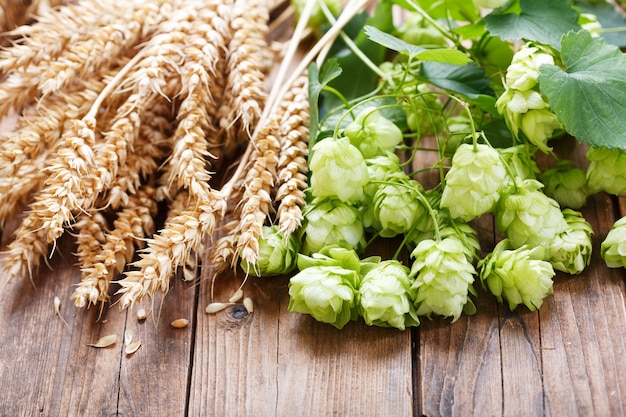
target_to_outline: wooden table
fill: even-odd
[[[581,276],[556,275],[554,291],[537,313],[520,307],[513,313],[481,289],[477,303],[478,313],[450,324],[449,320],[424,318],[420,327],[409,331],[368,327],[362,321],[351,323],[341,331],[302,315],[287,312],[287,278],[249,278],[244,293],[254,301],[254,312],[249,315],[240,303],[215,315],[205,314],[205,307],[211,300],[209,279],[190,284],[177,279],[166,297],[148,301],[130,311],[120,311],[117,306],[105,307],[99,319],[99,309],[76,310],[68,298],[79,278],[70,243],[63,241],[48,270],[30,282],[28,278],[11,281],[0,293],[0,416],[400,416],[626,416],[626,319],[624,270],[607,269],[599,255],[599,246],[613,220],[626,213],[626,202],[598,193],[582,211],[595,230],[593,263]],[[241,277],[221,276],[215,283],[214,300],[227,300],[241,282]],[[492,217],[485,216],[476,225],[484,244],[496,242]],[[126,356],[122,340],[127,329],[143,344],[136,353]],[[113,347],[98,349],[86,345],[107,334],[118,334],[118,342]],[[152,308],[156,314],[144,321],[137,321],[137,308]],[[53,300],[56,295],[63,301],[60,311],[68,326],[54,313]],[[182,329],[172,328],[171,321],[187,317],[190,326]]]

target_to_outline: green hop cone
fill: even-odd
[[[373,212],[376,225],[380,227],[379,232],[381,237],[392,237],[409,232],[413,227],[416,221],[426,209],[420,201],[418,195],[423,192],[423,188],[419,182],[411,179],[404,173],[397,173],[388,175],[378,189],[373,199]]]
[[[321,322],[330,324],[341,330],[350,320],[356,320],[359,311],[356,307],[355,298],[360,279],[357,271],[339,266],[323,266],[313,266],[302,270],[291,278],[289,282],[289,293],[290,299],[287,311],[309,314],[317,320]]]
[[[586,155],[589,165],[586,173],[588,190],[590,195],[603,191],[610,194],[617,195],[626,195],[626,151],[619,149],[597,148],[589,148]]]
[[[399,174],[403,172],[400,163],[399,157],[394,153],[387,152],[387,154],[368,159],[366,161],[370,182],[364,188],[364,193],[359,205],[363,215],[363,224],[366,229],[380,230],[380,225],[374,214],[374,197],[376,193],[381,186],[383,181],[388,175],[395,174]]]
[[[417,13],[413,13],[407,12],[402,24],[398,29],[397,36],[401,39],[410,44],[425,47],[444,47],[448,45],[447,41],[443,34],[421,15]]]
[[[505,84],[507,88],[522,91],[527,91],[532,89],[537,85],[539,73],[539,67],[544,64],[554,65],[554,59],[552,55],[537,47],[526,44],[519,51],[515,53],[511,62],[506,72]]]
[[[547,170],[541,174],[540,179],[544,186],[544,193],[558,202],[561,207],[567,207],[573,209],[578,209],[582,207],[586,204],[587,196],[587,181],[585,171],[571,166],[571,161],[562,160],[553,168]]]
[[[529,249],[526,245],[514,250],[507,238],[498,243],[492,252],[479,262],[480,276],[481,282],[501,303],[506,300],[511,311],[521,304],[525,305],[532,311],[541,307],[544,298],[553,292],[553,283],[552,278],[555,274],[553,267],[550,263],[541,259],[543,251],[539,248]]]
[[[500,190],[506,179],[506,171],[497,151],[487,145],[481,144],[461,144],[452,158],[452,166],[445,177],[445,186],[441,200],[441,207],[449,210],[453,218],[460,217],[467,222],[485,213],[492,211],[500,197]]]
[[[322,32],[322,27],[326,24],[328,24],[328,20],[318,2],[313,7],[312,14],[307,23],[308,27],[316,31]],[[342,6],[342,2],[338,0],[323,0],[324,3],[335,17],[340,14]],[[293,0],[291,3],[295,9],[297,18],[301,15],[305,8],[308,0]]]
[[[461,315],[466,304],[473,304],[469,298],[469,292],[474,293],[473,284],[475,271],[474,266],[468,260],[464,252],[463,243],[455,237],[447,237],[439,241],[427,239],[419,243],[411,255],[414,259],[409,276],[415,280],[412,287],[416,292],[415,302],[417,314],[429,316],[434,313],[445,317],[452,317],[455,322]]]
[[[443,124],[443,120],[441,115],[443,110],[443,104],[434,91],[429,88],[426,84],[408,85],[403,90],[403,97],[398,97],[407,102],[405,109],[407,125],[412,132],[417,132],[418,136],[423,136],[435,133],[441,131]]]
[[[536,179],[540,172],[534,157],[536,149],[525,144],[520,145],[512,146],[505,148],[499,148],[497,149],[504,162],[513,173],[513,175],[522,179]],[[509,176],[507,180],[513,180]]]
[[[598,19],[598,18],[595,14],[587,13],[581,13],[579,16],[578,23],[582,28],[590,33],[592,37],[598,37],[602,35],[602,26]]]
[[[497,205],[496,212],[496,225],[499,231],[505,234],[513,248],[518,248],[524,245],[535,247],[547,248],[555,237],[567,228],[567,224],[557,202],[544,194],[541,190],[542,184],[535,180],[517,180],[515,187],[511,187],[511,191],[503,195]]]
[[[356,119],[345,128],[344,133],[349,139],[351,144],[358,148],[364,158],[368,159],[394,151],[396,145],[402,142],[403,137],[402,132],[394,123],[382,116],[380,111],[368,107],[361,110]]]
[[[601,256],[609,268],[626,268],[626,217],[622,217],[614,223],[601,245]]]
[[[310,183],[312,195],[319,198],[328,197],[336,197],[343,202],[358,202],[362,196],[364,187],[369,181],[368,170],[362,155],[358,149],[352,145],[347,137],[336,139],[327,138],[318,142],[313,146],[311,159],[309,165],[311,173]]]
[[[360,211],[355,207],[336,199],[315,200],[304,209],[305,223],[303,228],[304,238],[303,253],[313,253],[321,251],[324,247],[335,245],[356,249],[360,251],[364,249],[366,244]]]
[[[355,271],[360,272],[361,266],[369,260],[376,262],[380,261],[380,257],[372,257],[365,260],[361,261],[358,254],[353,249],[335,245],[324,246],[319,252],[313,253],[309,256],[299,253],[297,259],[297,266],[300,271],[315,266],[339,266],[346,269],[350,269]]]
[[[462,249],[463,253],[467,258],[469,262],[474,263],[478,258],[478,254],[481,248],[477,233],[469,224],[458,220],[452,220],[449,225],[445,226],[440,231],[440,238],[453,237],[462,242]]]
[[[540,150],[545,153],[550,153],[552,148],[548,146],[548,142],[557,132],[562,130],[563,126],[558,120],[555,114],[548,108],[530,110],[521,116],[521,129],[528,141],[534,145]]]
[[[507,0],[472,0],[475,7],[478,8],[493,9],[501,7],[507,3]]]
[[[320,251],[323,247],[331,245],[339,245],[360,250],[364,249],[366,242],[365,243],[364,231],[360,213],[358,209],[337,199],[325,199],[321,200],[316,200],[304,208],[305,223],[303,227],[304,237],[303,253],[311,253]]]
[[[386,155],[382,155],[371,158],[365,160],[367,167],[370,181],[364,188],[364,192],[372,201],[376,192],[385,178],[389,175],[402,173],[402,170],[399,157],[394,153],[387,153]]]
[[[561,233],[557,235],[550,245],[549,250],[549,255],[547,259],[552,265],[554,269],[572,274],[579,274],[588,266],[591,258],[592,248],[592,242],[591,238],[593,230],[590,224],[584,219],[580,213],[570,209],[564,209],[563,214],[567,224],[567,228]]]
[[[417,246],[422,240],[431,239],[436,239],[436,233],[435,228],[437,224],[440,229],[449,223],[449,214],[447,210],[440,208],[441,194],[437,187],[423,192],[423,196],[430,207],[430,211],[426,205],[417,218],[413,228],[406,234],[406,240],[411,243],[413,247]],[[422,199],[419,201],[423,203]],[[435,218],[433,220],[433,213]]]
[[[295,268],[299,246],[299,241],[291,234],[287,240],[279,230],[277,225],[272,226],[263,226],[262,231],[262,235],[259,241],[259,257],[256,264],[250,264],[242,259],[240,265],[245,272],[257,276],[270,276],[287,274]]]
[[[406,326],[417,326],[419,322],[413,303],[415,291],[411,289],[413,281],[408,277],[409,269],[397,260],[387,260],[363,269],[364,274],[359,288],[357,297],[360,315],[364,318],[366,324],[387,327],[394,327],[404,331]]]
[[[513,136],[517,138],[522,122],[522,115],[530,110],[535,110],[544,109],[547,105],[540,93],[534,90],[522,91],[511,89],[506,89],[496,102],[496,107],[499,113],[504,116],[505,121]]]
[[[452,156],[458,147],[472,132],[472,125],[468,116],[466,115],[459,115],[447,118],[446,122],[448,135],[444,136],[438,137],[439,142],[438,144],[439,148],[443,150],[443,154],[447,156]]]

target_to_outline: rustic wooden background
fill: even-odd
[[[556,275],[553,295],[547,298],[538,313],[519,308],[513,313],[480,290],[477,315],[461,318],[453,324],[443,319],[423,320],[420,327],[406,332],[366,326],[362,321],[351,323],[341,331],[302,315],[287,312],[287,277],[249,279],[243,290],[254,302],[254,312],[249,315],[240,303],[213,316],[203,311],[211,299],[210,280],[202,278],[191,284],[176,280],[168,294],[141,305],[155,314],[144,321],[137,321],[136,310],[122,311],[115,305],[105,307],[99,320],[99,309],[79,310],[68,299],[79,279],[71,243],[64,240],[51,263],[52,268],[33,279],[12,280],[0,293],[0,381],[0,416],[369,416],[626,416],[626,318],[624,269],[607,269],[599,255],[599,246],[614,219],[626,213],[626,201],[598,193],[582,211],[595,230],[593,263],[581,276]],[[215,283],[214,300],[226,300],[240,284],[242,278],[223,275]],[[497,240],[492,219],[485,215],[476,225],[486,250]],[[128,328],[143,345],[132,355],[124,354],[123,335]],[[117,344],[100,350],[86,345],[107,334],[119,335]],[[69,327],[54,314],[53,297],[62,299],[61,313]],[[175,330],[169,323],[178,318],[188,318],[189,327]],[[392,251],[380,242],[376,250],[383,253]]]

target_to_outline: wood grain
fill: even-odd
[[[624,269],[608,269],[599,255],[599,247],[614,220],[626,212],[626,199],[599,194],[592,197],[582,213],[595,229],[593,263],[579,277],[560,273],[555,278],[554,295],[547,297],[538,313],[520,307],[512,313],[477,284],[477,315],[461,317],[455,324],[441,318],[423,319],[420,327],[411,332],[369,327],[361,321],[349,324],[341,332],[304,315],[288,312],[288,277],[249,278],[243,291],[254,300],[254,313],[248,314],[240,302],[217,314],[209,315],[203,310],[211,300],[211,285],[207,275],[197,283],[185,283],[176,277],[167,296],[141,305],[159,313],[158,319],[136,320],[137,308],[124,313],[115,306],[105,308],[99,320],[98,309],[78,310],[68,299],[80,277],[72,255],[73,245],[63,239],[49,270],[45,270],[31,282],[26,278],[10,282],[0,294],[0,383],[4,392],[0,399],[0,416],[350,416],[599,416],[626,416],[626,319]],[[243,281],[229,272],[216,281],[214,300],[226,301]],[[475,223],[486,254],[499,238],[490,217],[486,216]],[[124,355],[122,342],[125,329],[133,330],[134,339],[143,343],[134,355]],[[86,345],[107,334],[117,334],[120,340],[111,348],[97,349]],[[388,241],[381,241],[369,252],[388,255],[394,250]],[[183,317],[191,321],[186,329],[171,329],[170,321]],[[69,328],[54,313],[53,300],[56,295],[62,300],[61,312]]]
[[[608,269],[600,256],[599,246],[606,232],[600,232],[594,239],[594,256],[591,264],[584,275],[573,277],[560,276],[556,281],[554,297],[549,298],[540,312],[546,405],[546,415],[591,416],[624,415],[626,403],[626,313],[624,309],[624,271]],[[607,231],[606,225],[614,222],[614,208],[609,197],[600,194],[591,199],[583,213],[596,231]]]
[[[43,270],[41,274],[33,279],[34,287],[27,278],[10,282],[1,293],[0,320],[4,341],[0,346],[1,369],[0,382],[6,394],[0,401],[1,416],[10,416],[115,415],[117,411],[118,386],[121,346],[119,342],[112,347],[100,349],[87,346],[106,334],[117,334],[120,338],[123,332],[124,314],[111,314],[105,309],[99,321],[97,308],[86,311],[77,310],[69,300],[73,284],[79,281],[79,271],[74,266],[68,267],[67,259],[72,259],[69,245],[62,243],[57,250],[66,258],[57,257],[51,262],[52,270]],[[61,313],[68,324],[69,328],[54,314],[53,300],[56,295],[62,300]]]
[[[131,355],[121,354],[120,368],[118,413],[124,417],[137,416],[185,416],[186,412],[191,366],[191,355],[194,348],[196,299],[198,288],[196,283],[183,282],[180,275],[173,278],[171,287],[166,295],[160,295],[153,300],[146,300],[128,312],[124,329],[132,332],[134,340],[140,340],[142,344],[138,351]],[[173,328],[170,322],[181,318],[187,319],[190,324],[185,328]],[[137,310],[142,307],[151,314],[143,322],[137,319]]]
[[[254,312],[250,315],[242,314],[241,305],[236,305],[215,315],[208,315],[202,312],[206,304],[199,304],[198,332],[199,337],[195,353],[189,416],[269,416],[294,415],[301,416],[346,415],[372,416],[389,415],[410,415],[412,410],[411,349],[410,332],[368,327],[362,322],[350,323],[341,331],[308,317],[286,311],[288,302],[287,277],[261,278],[250,277],[244,293],[254,300]],[[236,289],[241,280],[226,274],[218,279],[215,288],[215,300],[226,300]],[[205,285],[200,299],[210,299]]]

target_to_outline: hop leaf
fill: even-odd
[[[415,291],[411,288],[413,280],[408,277],[409,269],[398,261],[389,260],[381,262],[370,267],[363,277],[357,296],[360,314],[368,325],[374,325],[386,327],[394,327],[404,331],[406,326],[417,326],[419,322],[413,303],[415,296]]]
[[[592,242],[591,238],[593,230],[590,224],[584,219],[580,213],[570,209],[562,210],[568,227],[564,231],[557,235],[550,245],[549,250],[549,255],[547,260],[553,265],[554,269],[572,274],[576,274],[581,273],[590,262],[592,250]]]
[[[291,234],[287,240],[279,230],[277,225],[272,226],[263,226],[262,231],[262,235],[259,241],[259,256],[256,264],[250,264],[243,259],[241,261],[241,267],[245,272],[258,276],[266,276],[281,275],[289,273],[295,268],[299,246],[299,241]]]
[[[463,244],[460,240],[454,237],[447,237],[438,242],[430,239],[420,242],[411,255],[414,259],[409,277],[415,279],[412,288],[417,291],[415,302],[418,315],[428,315],[435,314],[447,317],[452,317],[455,322],[462,313],[465,305],[470,302],[468,294],[474,291],[472,285],[474,279],[475,269],[465,256]]]
[[[590,194],[594,194],[603,191],[615,195],[626,195],[626,151],[621,149],[595,148],[589,148],[586,155],[589,165],[586,172],[588,189]]]
[[[452,166],[446,175],[444,188],[441,201],[441,207],[449,209],[450,213],[454,218],[459,217],[467,222],[485,213],[492,211],[500,197],[500,190],[505,181],[506,171],[497,151],[487,145],[481,144],[463,144],[458,147],[452,160]]]
[[[504,239],[497,244],[492,253],[486,256],[478,265],[480,269],[480,279],[483,284],[500,302],[507,301],[511,311],[521,304],[526,305],[531,311],[540,308],[545,297],[553,292],[553,283],[552,278],[555,274],[553,267],[550,263],[541,259],[543,251],[539,248],[530,249],[526,245],[513,250],[509,239]]]
[[[309,166],[311,171],[311,191],[314,196],[319,198],[328,197],[335,197],[344,202],[357,202],[363,196],[363,187],[369,182],[369,178],[366,164],[359,150],[351,144],[347,137],[336,139],[327,139],[317,142],[312,149],[312,155]]]
[[[626,267],[626,217],[622,217],[614,223],[601,245],[601,256],[604,260],[607,266],[611,268],[615,268]]]
[[[499,231],[505,234],[514,249],[523,246],[547,248],[555,237],[567,228],[567,224],[557,202],[540,191],[542,184],[535,180],[516,180],[516,185],[511,192],[504,194],[496,207],[496,224]]]

